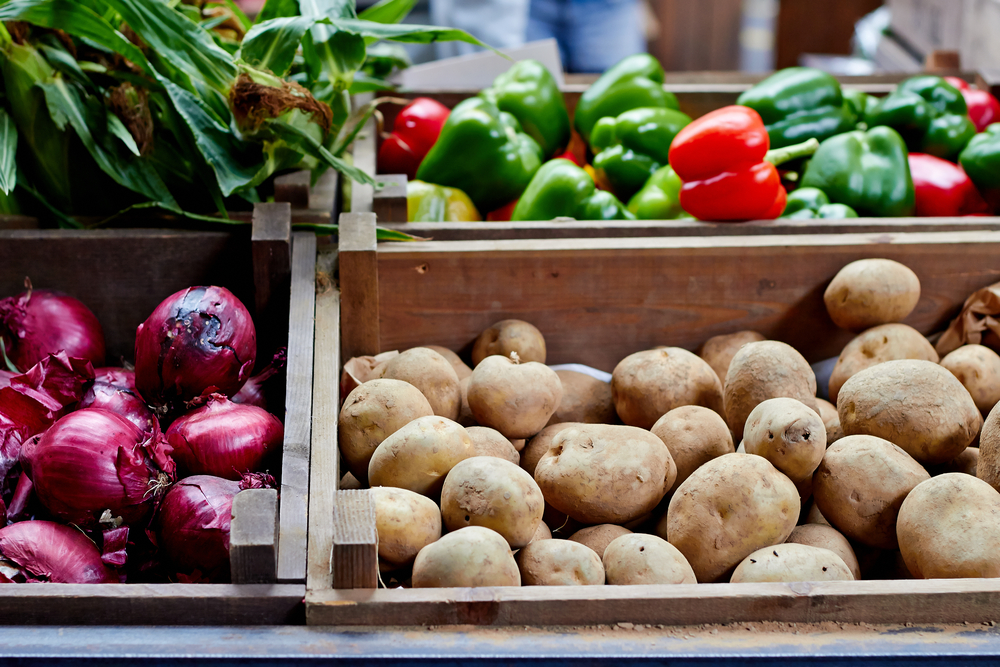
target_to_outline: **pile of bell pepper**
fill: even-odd
[[[538,61],[519,61],[478,96],[463,101],[451,111],[431,99],[417,98],[397,116],[394,132],[381,143],[380,173],[407,173],[410,221],[541,220],[564,218],[587,220],[694,218],[722,222],[778,218],[843,218],[863,216],[950,216],[990,214],[1000,210],[1000,103],[986,91],[976,90],[960,79],[923,75],[909,78],[883,99],[842,88],[833,76],[813,68],[795,67],[779,71],[743,93],[735,104],[693,120],[679,109],[677,98],[664,88],[665,72],[653,57],[644,54],[627,57],[601,76],[580,98],[571,118],[554,77]]]

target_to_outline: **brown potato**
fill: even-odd
[[[519,320],[510,319],[497,322],[481,333],[474,343],[472,353],[473,367],[477,366],[488,356],[498,355],[509,358],[512,352],[516,352],[522,362],[536,362],[544,364],[546,360],[546,346],[544,338],[540,331],[530,323]]]
[[[611,384],[614,403],[618,415],[625,424],[649,430],[660,417],[674,408],[686,405],[697,405],[707,407],[721,414],[723,406],[721,385],[714,371],[704,360],[684,349],[672,347],[665,347],[635,353],[622,360],[613,371]]]
[[[551,531],[544,521],[541,521],[538,526],[529,544],[542,540],[546,540],[553,539],[552,533]]]
[[[438,353],[427,348],[418,347],[406,351],[388,361],[382,369],[381,378],[402,380],[411,384],[423,393],[433,409],[435,414],[454,421],[458,418],[461,402],[461,393],[458,376],[450,363]]]
[[[909,570],[917,578],[1000,578],[1000,493],[984,481],[961,473],[947,473],[923,482],[912,490],[900,507],[897,528],[900,551]]]
[[[347,472],[341,479],[338,485],[338,490],[356,490],[364,488],[354,475],[350,472]]]
[[[613,540],[624,535],[632,534],[632,530],[613,524],[601,524],[581,529],[572,534],[568,540],[582,544],[593,550],[598,556],[602,558],[607,547]]]
[[[627,426],[592,424],[579,424],[556,433],[549,451],[540,459],[535,469],[534,477],[549,504],[585,524],[611,523],[626,523],[652,511],[673,483],[677,472],[669,451],[660,439],[647,431]]]
[[[707,340],[702,346],[698,355],[705,360],[714,370],[724,386],[730,364],[737,351],[746,343],[763,341],[767,338],[756,331],[744,330],[735,333],[715,336]]]
[[[460,462],[453,467],[445,479],[441,493],[441,511],[445,526],[451,531],[470,526],[486,527],[502,535],[514,549],[526,546],[532,539],[542,519],[544,508],[542,493],[532,477],[514,463],[490,456],[476,456]]]
[[[827,549],[838,555],[849,569],[855,580],[861,580],[861,574],[858,560],[850,543],[845,536],[831,526],[813,523],[797,526],[786,540],[786,544],[791,543],[802,544]]]
[[[371,491],[375,506],[376,527],[378,538],[378,555],[380,562],[388,565],[390,569],[396,569],[411,562],[422,548],[440,538],[442,533],[441,513],[436,503],[424,496],[402,488],[384,487],[374,487]]]
[[[835,403],[843,384],[851,377],[861,371],[886,361],[904,359],[917,359],[937,363],[940,357],[928,340],[916,330],[904,324],[895,323],[876,326],[861,333],[845,346],[831,374],[828,388],[831,401]]]
[[[710,460],[735,451],[732,436],[724,419],[717,413],[707,408],[699,406],[682,406],[666,413],[653,425],[651,432],[662,440],[670,452],[677,467],[676,480],[672,488],[679,486],[699,467]]]
[[[607,585],[688,584],[696,584],[697,580],[694,571],[681,552],[670,543],[657,536],[648,534],[628,534],[614,539],[606,548],[603,559]]]
[[[833,279],[823,295],[829,316],[838,327],[854,331],[860,331],[878,325],[902,321],[914,310],[920,298],[920,283],[915,273],[903,264],[887,259],[863,259],[851,263],[842,268]]]
[[[459,415],[456,421],[460,424],[466,427],[473,426],[477,426],[478,424],[468,405],[468,391],[469,383],[471,379],[471,375],[460,381],[460,389],[461,399]]]
[[[443,357],[451,364],[459,378],[461,380],[471,375],[472,369],[460,358],[458,354],[451,350],[442,346],[434,345],[426,345],[425,347],[439,353]]]
[[[933,476],[935,476],[946,473],[962,473],[977,477],[977,472],[980,452],[979,448],[970,446],[960,454],[956,458],[949,462],[928,468],[928,472]]]
[[[475,455],[475,450],[467,431],[457,423],[438,416],[430,416],[416,419],[394,433],[381,443],[373,455],[369,464],[368,477],[371,486],[387,486],[403,488],[428,496],[435,496],[440,490],[446,475],[456,464]]]
[[[360,482],[367,483],[369,462],[377,447],[388,437],[417,418],[434,415],[433,409],[423,394],[415,387],[407,382],[391,379],[377,379],[361,384],[348,395],[341,409],[338,420],[338,441],[340,449],[349,469]]]
[[[731,583],[795,582],[804,581],[851,581],[856,579],[846,564],[837,554],[828,549],[796,543],[787,543],[763,548],[754,552],[741,562],[732,575]]]
[[[815,410],[816,376],[805,358],[790,346],[779,341],[763,341],[745,344],[735,355],[730,366],[725,385],[725,414],[728,425],[736,436],[743,435],[746,420],[753,409],[764,400],[781,397],[793,398]]]
[[[837,412],[836,406],[828,401],[818,397],[814,399],[819,415],[828,431],[831,424],[839,425],[839,415]]]
[[[569,370],[559,370],[555,372],[559,376],[563,389],[563,396],[559,406],[549,420],[548,425],[569,422],[617,424],[617,416],[613,402],[611,385],[587,374]]]
[[[469,407],[478,424],[496,429],[506,437],[514,439],[532,437],[543,429],[562,399],[562,385],[557,374],[545,365],[537,362],[520,363],[515,359],[499,356],[493,356],[485,359],[477,365],[471,377],[468,392]]]
[[[486,427],[474,426],[465,428],[472,440],[477,456],[491,456],[503,459],[517,465],[520,460],[520,456],[511,441],[494,429]]]
[[[784,542],[795,526],[800,513],[800,497],[795,485],[763,457],[745,454],[728,454],[710,461],[699,468],[675,491],[668,507],[666,526],[666,539],[680,550],[690,564],[700,582],[713,582],[723,578],[748,555],[758,549]]]
[[[546,585],[550,586],[599,585],[604,584],[605,576],[603,563],[592,550],[582,545],[566,540],[546,540],[532,543],[518,552],[515,558],[520,570],[522,585]]]
[[[509,586],[519,586],[521,582],[519,570],[506,540],[496,532],[479,526],[470,526],[445,535],[435,542],[421,549],[414,562],[412,580],[413,588]]]
[[[515,439],[509,439],[512,445],[519,454],[525,447],[527,441],[525,438]]]
[[[969,392],[982,414],[986,416],[1000,400],[1000,355],[985,345],[963,345],[949,354],[940,362],[942,367],[953,373],[956,377]]]
[[[971,444],[982,424],[982,417],[970,394],[952,374],[937,364],[920,360],[897,360],[886,362],[857,373],[844,384],[838,399],[838,410],[844,435],[868,434],[896,443],[920,463],[942,463],[952,460]]]
[[[995,407],[987,417],[981,431],[979,447],[979,459],[977,465],[976,476],[989,484],[1000,492],[1000,408]]]
[[[571,422],[566,423],[549,425],[529,440],[527,444],[520,452],[520,466],[533,476],[538,462],[548,451],[556,434],[567,428],[579,426],[579,423]]]
[[[823,515],[815,501],[815,497],[806,516],[805,525],[809,525],[813,524],[830,526],[829,522]]]
[[[856,435],[844,437],[828,449],[813,479],[814,498],[820,511],[830,524],[850,539],[881,549],[897,549],[896,522],[899,508],[908,493],[917,485],[930,477],[924,468],[903,450],[890,442],[873,436]]]
[[[797,484],[811,479],[826,450],[826,435],[825,428],[818,413],[799,401],[789,398],[774,398],[764,401],[756,406],[747,419],[744,432],[744,444],[747,454],[761,455]]]

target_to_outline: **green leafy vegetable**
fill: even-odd
[[[17,145],[17,132],[12,119],[5,111],[0,110],[0,191],[8,195],[14,188],[16,184],[16,164],[15,160]]]

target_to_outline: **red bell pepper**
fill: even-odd
[[[982,214],[989,212],[989,206],[961,167],[949,161],[928,154],[910,153],[908,160],[916,195],[916,208],[915,212],[917,216],[960,216]]]
[[[676,135],[669,152],[669,163],[683,182],[680,197],[681,208],[699,219],[717,221],[742,221],[758,219],[773,219],[780,216],[786,204],[787,193],[783,187],[776,165],[789,160],[812,154],[819,145],[815,140],[769,152],[769,136],[761,118],[755,110],[741,106],[728,106],[710,113],[694,121]]]
[[[487,214],[486,220],[489,222],[506,222],[510,221],[513,212],[519,200],[513,200],[513,201]]]
[[[400,111],[396,118],[393,132],[383,140],[378,156],[378,172],[386,174],[406,174],[409,180],[415,180],[418,167],[437,140],[442,128],[450,113],[450,109],[430,98],[418,97]]]
[[[956,77],[945,77],[946,81],[961,91],[968,108],[968,115],[976,127],[978,132],[982,132],[990,123],[1000,122],[1000,101],[988,91],[972,88],[963,80]]]

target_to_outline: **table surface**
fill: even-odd
[[[833,624],[803,625],[763,623],[666,628],[623,625],[592,628],[478,628],[470,626],[426,628],[230,627],[0,627],[0,665],[41,664],[51,665],[102,664],[155,666],[205,664],[210,657],[212,665],[312,665],[322,662],[392,665],[417,662],[461,666],[471,662],[516,665],[606,663],[611,659],[651,664],[706,665],[728,660],[741,665],[794,665],[821,662],[827,665],[901,665],[919,661],[953,665],[995,662],[1000,653],[1000,627],[987,624],[936,626],[866,626]]]

